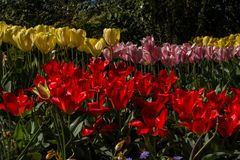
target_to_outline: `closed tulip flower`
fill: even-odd
[[[13,40],[14,40],[16,44],[19,49],[25,52],[27,52],[31,50],[33,46],[34,32],[35,32],[33,28],[28,28],[30,29],[25,30],[27,29],[23,29],[17,32],[17,33],[13,35]]]
[[[69,40],[68,47],[73,48],[78,47],[82,45],[83,45],[85,37],[86,37],[86,31],[81,29],[77,29],[77,31],[74,27],[73,29],[70,29],[68,30],[69,34],[68,32],[69,36]]]
[[[120,40],[120,29],[112,28],[105,28],[103,31],[103,37],[106,42],[109,46],[113,46],[119,42]]]
[[[64,28],[59,28],[55,29],[55,35],[57,40],[57,44],[61,47],[67,47],[70,41],[69,42],[70,38],[69,31],[69,27],[62,27]]]
[[[35,40],[34,43],[37,48],[43,53],[45,54],[51,51],[55,48],[56,44],[56,38],[53,34],[49,33],[39,32],[41,33],[37,33],[35,36]]]

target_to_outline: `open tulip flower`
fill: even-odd
[[[32,51],[31,50],[33,46],[34,38],[34,29],[32,28],[28,28],[30,29],[22,29],[17,32],[15,33],[17,34],[13,34],[12,40],[13,39],[18,48],[24,52]]]
[[[106,46],[106,44],[103,38],[99,39],[91,38],[86,38],[84,44],[85,45],[83,45],[78,48],[80,51],[84,51],[84,52],[92,54],[94,57],[98,57],[102,52],[102,51]]]
[[[15,41],[13,39],[13,35],[17,35],[17,34],[20,30],[24,29],[26,29],[20,26],[14,26],[8,25],[6,29],[4,30],[3,35],[3,42],[12,44],[13,45],[17,47],[17,45]]]
[[[31,110],[33,106],[33,103],[26,94],[25,95],[23,90],[20,90],[19,93],[19,95],[17,96],[12,93],[4,93],[2,96],[4,102],[1,104],[0,105],[0,110],[2,110],[6,111],[10,113],[14,116],[22,116],[27,110]]]

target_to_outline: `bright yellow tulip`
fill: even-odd
[[[56,29],[54,27],[46,25],[38,25],[34,27],[34,30],[37,32],[35,33],[44,32],[46,33],[47,32],[54,33],[52,32]]]
[[[56,38],[53,34],[49,33],[40,32],[35,35],[35,39],[34,43],[37,48],[43,53],[45,54],[48,53],[54,49],[56,45]]]
[[[120,41],[120,29],[112,28],[105,28],[103,31],[103,37],[108,45],[111,46],[113,46]]]
[[[12,44],[13,45],[17,47],[17,46],[14,40],[13,39],[13,35],[18,33],[19,29],[20,30],[24,28],[20,26],[14,26],[8,25],[6,29],[3,31],[2,40],[3,42]]]
[[[25,52],[31,51],[32,47],[33,47],[34,33],[35,32],[33,28],[28,28],[30,29],[23,29],[19,30],[16,34],[13,34],[13,37],[12,37],[16,44],[19,49]]]
[[[217,45],[216,46],[220,48],[221,48],[225,47],[226,43],[225,39],[222,38],[217,41]]]
[[[84,45],[83,45],[78,48],[81,51],[85,51],[83,52],[89,53],[96,57],[100,55],[102,51],[106,46],[106,43],[104,39],[103,38],[99,39],[91,38],[86,38],[85,41]]]
[[[240,35],[239,33],[236,37],[234,45],[234,47],[236,47],[240,45]]]
[[[86,31],[81,29],[75,30],[77,29],[73,28],[68,30],[69,34],[69,40],[68,47],[73,48],[78,47],[82,45],[83,45],[84,41],[86,37]]]
[[[69,29],[69,27],[62,27],[64,28],[59,28],[55,29],[55,35],[57,40],[57,44],[61,47],[67,47],[69,43],[70,36],[68,31]]]

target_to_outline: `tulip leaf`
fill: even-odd
[[[80,117],[79,117],[75,119],[75,121],[70,124],[70,130],[73,134],[75,138],[81,131],[83,126],[83,122]]]
[[[17,142],[17,146],[21,149],[23,146],[24,135],[23,126],[21,124],[17,124],[17,125],[14,132],[13,137],[16,141]]]
[[[32,152],[34,153],[29,153],[26,155],[26,159],[37,160],[41,160],[42,159],[42,155],[41,154],[37,152]]]
[[[17,125],[14,132],[13,137],[16,141],[22,141],[24,139],[23,126],[21,124],[17,124]]]
[[[6,85],[4,86],[4,90],[8,92],[11,92],[12,90],[12,81],[8,81]]]

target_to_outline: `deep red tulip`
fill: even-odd
[[[104,124],[104,122],[103,117],[100,117],[96,119],[95,122],[96,123],[93,123],[90,127],[86,127],[82,129],[82,133],[81,131],[82,136],[88,136],[94,133],[94,132],[98,132],[102,134],[108,134],[112,132],[112,131],[118,127],[118,125],[114,123]]]
[[[156,83],[154,82],[153,81],[153,76],[149,74],[147,74],[143,75],[142,72],[139,71],[135,73],[135,76],[134,74],[136,88],[137,90],[141,96],[145,96],[145,97],[149,95],[152,90],[155,85],[156,87]]]
[[[115,81],[111,83],[109,83],[109,85],[107,89],[107,95],[112,104],[113,108],[117,110],[121,110],[127,107],[127,105],[131,98],[134,92],[134,80],[132,79],[128,81]]]
[[[104,106],[104,104],[106,100],[105,95],[100,95],[98,101],[96,102],[90,102],[87,104],[88,108],[87,108],[90,113],[95,116],[100,115],[104,113],[109,111],[111,109],[106,106]]]
[[[23,90],[20,90],[18,96],[16,96],[12,93],[4,93],[2,97],[4,101],[4,103],[2,104],[0,104],[0,109],[10,112],[11,114],[15,116],[19,116],[23,115],[26,110],[28,110],[32,109],[33,105],[33,102],[30,101],[27,95],[24,94]]]
[[[166,136],[167,132],[167,131],[164,127],[166,121],[168,116],[168,112],[166,108],[165,109],[165,105],[169,98],[168,95],[163,95],[160,97],[155,101],[153,102],[144,101],[143,98],[141,101],[141,98],[137,98],[138,102],[136,103],[137,105],[139,101],[140,102],[139,104],[141,108],[141,114],[143,121],[136,119],[130,122],[129,125],[137,128],[137,134],[141,135],[148,134],[155,136],[159,136],[161,137]]]

